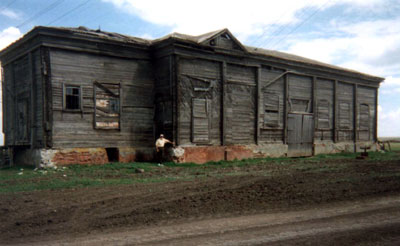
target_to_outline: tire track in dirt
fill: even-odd
[[[88,246],[97,245],[297,245],[301,244],[316,245],[338,245],[375,244],[382,242],[386,245],[395,245],[400,239],[400,196],[384,197],[377,199],[338,203],[306,210],[273,213],[205,220],[158,227],[153,226],[143,229],[114,233],[100,234],[74,239],[68,239],[60,241],[40,242],[31,245],[84,245]]]

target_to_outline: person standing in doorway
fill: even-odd
[[[156,145],[157,159],[158,163],[161,164],[164,158],[165,144],[170,143],[173,145],[173,142],[165,138],[163,134],[160,134],[160,137],[156,140],[155,147]]]

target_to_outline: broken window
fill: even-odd
[[[339,104],[339,125],[340,129],[351,129],[351,106],[350,102],[342,101],[340,101]]]
[[[67,110],[81,110],[81,88],[80,86],[70,85],[64,85],[64,109]]]
[[[317,110],[318,118],[317,125],[318,123],[318,129],[329,129],[331,128],[330,123],[330,104],[328,100],[322,99],[324,100],[318,100]]]
[[[280,99],[278,94],[274,92],[264,92],[264,126],[267,127],[275,128],[280,126],[280,114],[279,110],[280,102],[279,104]]]
[[[94,125],[96,129],[120,129],[120,84],[110,84],[94,82],[94,98],[95,110],[94,114],[95,118],[95,122]]]
[[[192,101],[192,143],[208,143],[210,139],[210,130],[211,104],[211,100],[205,99],[193,98]]]

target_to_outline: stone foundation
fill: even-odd
[[[185,147],[183,146],[176,148],[171,153],[175,162],[179,163],[190,162],[199,164],[211,161],[232,160],[239,160],[251,158],[280,157],[287,156],[288,152],[288,145],[280,143],[269,143],[271,144],[249,145],[225,146],[189,146]],[[331,141],[322,141],[314,143],[314,155],[321,154],[329,154],[345,152],[361,152],[365,151],[360,147],[368,146],[371,148],[366,151],[376,151],[378,148],[374,142],[357,142],[356,144],[353,142],[347,142],[335,143]]]
[[[365,151],[360,147],[369,147],[371,148],[366,151],[375,151],[379,149],[376,143],[369,141],[353,143],[355,142],[343,142],[335,143],[331,141],[319,141],[314,143],[314,155],[323,154],[331,154],[345,152],[361,152]]]
[[[17,165],[30,165],[40,167],[49,167],[76,164],[105,164],[110,162],[109,157],[107,154],[106,148],[65,148],[61,149],[19,149],[15,152],[14,163]],[[122,162],[149,161],[153,161],[154,152],[154,148],[138,148],[123,147],[119,148],[115,148],[118,152],[118,162]]]
[[[249,145],[221,146],[181,146],[169,149],[170,153],[170,160],[179,163],[190,162],[199,164],[211,161],[232,160],[239,160],[253,158],[276,157],[287,156],[289,146],[281,143],[269,143],[271,144]],[[106,148],[75,148],[53,149],[15,149],[14,163],[18,165],[31,165],[39,167],[51,167],[56,165],[85,164],[105,164],[110,162]],[[330,154],[344,152],[363,152],[363,147],[368,146],[371,148],[366,151],[375,151],[380,149],[375,142],[345,142],[335,143],[331,141],[319,141],[314,143],[314,155],[321,154]],[[118,162],[137,162],[141,161],[146,162],[153,161],[155,156],[155,149],[150,147],[146,148],[142,148],[120,147],[121,148],[114,148],[117,152]]]
[[[173,156],[173,160],[178,163],[190,162],[199,164],[211,161],[218,161],[225,160],[229,161],[234,160],[239,160],[252,158],[273,157],[286,156],[288,147],[286,145],[277,143],[279,144],[248,145],[222,146],[197,146],[179,147],[172,150],[171,155]]]

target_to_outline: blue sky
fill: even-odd
[[[158,38],[173,32],[195,35],[227,27],[243,44],[287,52],[386,78],[379,91],[379,136],[400,136],[400,0],[282,0],[278,1],[256,0],[237,1],[233,0],[214,0],[192,1],[171,0],[165,1],[147,0],[3,0],[0,3],[0,50],[38,25],[78,27],[82,26],[151,39]]]

